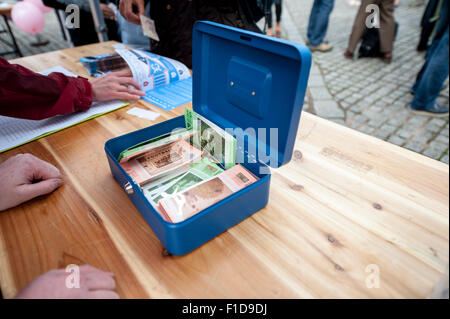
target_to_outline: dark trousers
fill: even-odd
[[[352,32],[349,39],[348,50],[353,53],[355,51],[356,47],[361,40],[366,29],[366,23],[367,19],[372,12],[365,12],[368,5],[377,5],[379,8],[380,18],[380,27],[379,31],[380,37],[380,49],[382,53],[388,53],[392,52],[395,35],[394,5],[394,0],[362,0],[361,4],[353,25]]]
[[[275,0],[275,4],[276,22],[279,23],[280,23],[281,19],[282,9],[282,0]],[[270,10],[270,13],[268,17],[268,28],[272,28],[273,24],[272,20],[273,20],[272,14],[272,10]]]

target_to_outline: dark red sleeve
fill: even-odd
[[[93,94],[91,85],[87,79],[82,78],[68,77],[61,73],[56,72],[46,76],[33,72],[19,65],[14,65],[0,57],[0,115],[28,119],[38,120],[58,115],[70,113],[89,109],[92,103],[92,98]]]

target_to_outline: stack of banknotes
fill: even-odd
[[[210,121],[189,109],[185,110],[186,127],[144,142],[125,150],[120,154],[118,159],[122,167],[135,183],[139,185],[150,204],[154,207],[167,222],[179,223],[193,216],[238,191],[255,182],[257,178],[241,165],[236,164],[236,139]]]

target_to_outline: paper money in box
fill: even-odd
[[[268,203],[271,177],[269,167],[279,167],[289,162],[292,156],[311,64],[311,54],[305,46],[266,36],[210,22],[197,22],[194,27],[193,36],[193,110],[215,125],[232,133],[237,137],[235,152],[240,165],[255,177],[255,181],[240,189],[224,192],[227,196],[210,206],[203,208],[188,218],[180,222],[167,221],[153,206],[147,198],[143,188],[121,167],[118,159],[123,151],[135,145],[185,127],[185,117],[181,116],[107,141],[104,146],[113,176],[124,189],[133,203],[157,236],[169,253],[176,255],[186,254],[265,207]],[[215,177],[214,186],[222,188],[220,174]],[[166,207],[172,205],[168,199]]]

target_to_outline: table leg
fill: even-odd
[[[23,56],[18,46],[15,38],[11,28],[8,22],[8,20],[5,15],[2,15],[3,18],[7,28],[10,36],[13,43],[14,51],[10,53],[17,53],[20,57],[24,57]]]

